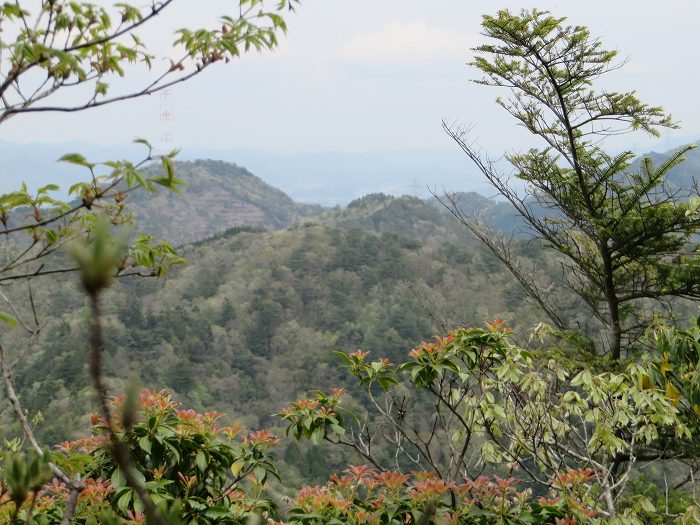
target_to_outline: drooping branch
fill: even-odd
[[[558,329],[565,331],[569,329],[568,324],[562,317],[557,309],[548,299],[546,292],[540,288],[532,275],[523,272],[516,258],[512,255],[509,245],[504,239],[502,233],[494,231],[474,217],[468,218],[460,211],[457,197],[446,193],[444,202],[441,197],[435,195],[436,199],[485,245],[498,260],[504,264],[528,295],[545,313]]]
[[[5,107],[0,113],[0,123],[18,114],[40,112],[79,112],[157,93],[198,76],[212,64],[238,57],[250,48],[261,50],[277,46],[277,33],[286,31],[286,23],[277,12],[285,8],[293,9],[298,0],[275,1],[276,7],[267,11],[261,2],[241,2],[237,16],[223,16],[220,29],[178,30],[173,47],[182,49],[181,58],[173,60],[170,56],[168,68],[140,88],[109,96],[111,78],[124,77],[124,65],[142,62],[148,71],[157,60],[148,51],[139,38],[139,30],[148,25],[175,1],[152,2],[144,13],[128,4],[120,4],[117,14],[87,3],[74,2],[69,16],[63,2],[46,2],[36,17],[34,28],[28,27],[29,12],[21,11],[19,17],[26,25],[15,42],[8,45],[11,67],[0,76],[0,97]],[[55,94],[77,86],[90,86],[94,92],[83,103],[48,103]],[[24,84],[33,82],[37,70],[45,71],[46,77],[37,81],[33,88],[25,88]],[[0,8],[0,18],[17,16],[12,7]],[[110,19],[115,15],[122,19],[119,24],[113,26]],[[65,35],[64,45],[56,42],[57,35]]]

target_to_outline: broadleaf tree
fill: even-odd
[[[583,345],[595,355],[603,354],[615,361],[633,354],[633,348],[656,315],[660,315],[671,297],[700,298],[700,266],[693,237],[700,226],[696,188],[678,188],[668,182],[668,173],[683,160],[691,145],[676,150],[657,166],[648,157],[635,164],[632,150],[614,154],[604,150],[606,138],[639,130],[658,137],[660,128],[678,126],[662,108],[642,103],[634,91],[622,92],[595,89],[594,82],[624,64],[584,27],[566,25],[565,20],[536,9],[514,13],[505,10],[483,18],[483,33],[491,42],[477,47],[473,66],[484,74],[476,83],[504,89],[509,94],[496,102],[543,144],[525,152],[504,155],[509,169],[485,155],[466,129],[445,123],[444,128],[497,191],[511,203],[531,234],[561,257],[563,286],[573,292],[600,324],[585,334],[593,344]],[[536,283],[511,254],[509,243],[478,220],[460,213],[458,201],[448,195],[447,204],[456,216],[504,263],[561,332],[576,331],[579,327],[552,291],[551,283]]]
[[[565,523],[694,523],[700,509],[689,493],[676,490],[693,482],[698,467],[693,410],[700,410],[690,390],[697,383],[697,371],[686,368],[674,369],[661,357],[675,352],[697,357],[697,333],[683,333],[662,327],[654,334],[654,359],[627,365],[623,371],[593,373],[586,369],[572,369],[541,351],[539,339],[547,334],[539,330],[532,334],[527,348],[513,344],[502,319],[487,324],[486,329],[460,327],[433,341],[422,343],[397,365],[387,359],[372,359],[364,350],[338,355],[360,385],[366,401],[358,413],[344,388],[312,392],[312,396],[291,403],[279,414],[288,424],[287,433],[314,443],[322,441],[351,449],[383,475],[421,472],[418,478],[433,480],[439,492],[431,494],[452,520],[449,523],[560,523],[554,519],[568,517]],[[492,508],[488,499],[466,497],[466,489],[485,482],[484,475],[507,474],[508,482],[495,478],[504,494],[521,483],[530,485],[520,499],[511,495]],[[674,490],[665,489],[664,509],[655,507],[647,496],[663,494],[663,483],[650,476],[645,496],[631,482],[654,466],[689,474],[688,480],[673,481]],[[353,505],[336,505],[334,509],[314,505],[314,512],[334,513],[350,521]],[[343,478],[333,477],[325,495],[341,492],[347,498]],[[402,502],[403,512],[416,512],[417,490],[409,488],[409,502]],[[671,502],[679,499],[686,502],[670,514]],[[409,478],[407,474],[396,485],[403,486]],[[533,490],[542,497],[530,499]],[[671,376],[686,377],[678,383]]]
[[[159,16],[173,8],[177,0],[151,1],[139,7],[126,3],[116,3],[111,7],[83,1],[45,0],[38,2],[6,2],[0,5],[0,122],[29,113],[73,113],[144,97],[197,77],[214,64],[228,62],[251,50],[263,51],[276,47],[279,34],[287,30],[283,12],[294,9],[299,0],[238,0],[224,16],[203,28],[182,27],[174,32],[172,44],[165,56],[157,56],[145,45],[144,32],[160,23]],[[47,184],[32,193],[24,183],[15,191],[0,196],[0,235],[6,240],[0,252],[1,317],[4,330],[23,329],[28,335],[28,346],[5,348],[6,340],[0,332],[0,367],[7,396],[29,444],[40,457],[46,455],[35,436],[12,380],[13,361],[18,360],[41,330],[41,308],[34,299],[32,281],[62,274],[79,273],[94,312],[90,369],[104,420],[110,421],[107,394],[100,377],[100,356],[104,346],[99,316],[98,295],[114,277],[135,275],[161,276],[173,265],[184,262],[169,243],[130,231],[133,223],[129,207],[131,191],[177,190],[182,182],[176,178],[173,162],[178,150],[158,155],[146,139],[136,139],[147,151],[142,159],[92,162],[78,153],[68,153],[59,159],[85,171],[85,180],[69,188],[70,201],[60,198],[59,186],[47,176]],[[54,476],[70,488],[71,497],[62,523],[69,523],[83,483],[52,462],[46,463]],[[131,479],[127,468],[127,481],[142,498],[151,522],[164,524],[165,514],[158,513],[136,478]],[[129,459],[120,440],[113,431],[111,447],[119,464],[128,465]],[[148,77],[142,85],[134,85],[133,75],[138,69]],[[155,163],[163,169],[145,170]]]

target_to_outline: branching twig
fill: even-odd
[[[108,393],[102,377],[102,358],[105,346],[102,326],[98,292],[87,290],[93,319],[90,340],[91,348],[89,368],[94,390],[98,398],[99,409],[110,441],[109,449],[127,482],[138,496],[143,504],[145,513],[150,523],[157,525],[166,525],[150,496],[135,474],[129,450],[116,433],[113,423],[111,412],[109,406]]]

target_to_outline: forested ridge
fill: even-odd
[[[521,290],[480,245],[441,208],[412,197],[393,197],[379,194],[366,196],[345,206],[301,219],[286,229],[267,229],[264,224],[235,226],[217,234],[222,218],[213,209],[206,219],[213,237],[182,245],[180,252],[189,262],[162,282],[151,279],[122,279],[105,295],[105,324],[109,336],[106,367],[115,389],[123,388],[132,377],[150,388],[169,388],[182,403],[201,410],[218,409],[244,421],[250,428],[277,424],[270,415],[311,387],[324,388],[337,384],[341,377],[334,351],[350,352],[360,348],[397,360],[417,344],[450,326],[475,325],[498,316],[523,333],[537,321],[536,311],[524,301]],[[90,408],[88,379],[82,355],[87,351],[87,309],[75,281],[68,278],[45,294],[38,280],[34,289],[42,298],[41,309],[45,324],[28,361],[19,363],[14,377],[28,413],[61,414],[41,422],[36,432],[49,443],[82,435]],[[176,165],[186,175],[197,169],[187,188],[165,201],[159,195],[143,205],[143,217],[164,216],[200,206],[202,196],[223,192],[222,187],[237,188],[253,176],[234,166],[209,161]],[[288,210],[305,209],[256,180],[256,185],[239,199],[260,203],[261,214],[280,212],[278,201],[289,202]],[[522,243],[520,251],[540,274],[558,271],[537,246]],[[192,240],[201,231],[198,222],[181,224],[181,234]],[[5,411],[5,437],[15,435],[19,430]],[[143,221],[153,234],[170,223]],[[161,209],[172,201],[178,203],[171,211]]]
[[[139,229],[163,237],[176,230],[187,265],[174,270],[165,281],[127,278],[116,283],[105,296],[106,372],[116,392],[133,383],[171,391],[178,402],[201,411],[218,410],[249,428],[279,428],[279,421],[271,415],[283,408],[284,402],[307,394],[311,388],[327,389],[348,380],[334,352],[352,352],[359,348],[397,362],[421,342],[454,326],[477,326],[499,317],[524,338],[540,319],[536,307],[527,301],[520,287],[483,245],[459,224],[438,201],[373,193],[332,210],[300,205],[239,166],[216,161],[177,162],[178,174],[189,184],[177,194],[138,194]],[[92,403],[84,355],[88,350],[88,309],[74,278],[50,282],[50,293],[36,280],[35,293],[42,298],[41,315],[44,325],[40,336],[31,343],[30,359],[19,362],[13,376],[29,416],[44,415],[35,432],[45,442],[54,443],[82,436],[88,426]],[[284,468],[299,470],[299,477],[290,476],[286,482],[321,481],[353,457],[329,451],[324,454],[288,441],[281,446]],[[472,193],[459,195],[464,213],[475,213],[506,233],[522,234],[522,224],[505,205]],[[557,280],[562,269],[538,243],[516,240],[513,246],[523,265],[539,279]],[[21,432],[9,409],[3,410],[3,438],[15,437]],[[255,220],[225,210],[239,202],[255,206]],[[206,210],[193,218],[191,210]]]
[[[371,194],[334,209],[300,205],[239,166],[216,161],[176,162],[176,169],[187,185],[175,194],[134,193],[138,222],[131,235],[144,231],[162,237],[177,232],[180,253],[188,262],[165,279],[122,278],[105,293],[103,315],[107,339],[105,367],[109,387],[118,392],[138,385],[170,391],[176,401],[202,412],[216,410],[225,414],[223,422],[285,433],[274,415],[290,400],[303,398],[313,389],[326,390],[348,382],[348,372],[340,367],[336,352],[351,353],[358,349],[400,363],[411,349],[454,326],[478,326],[491,319],[502,319],[522,342],[541,319],[536,306],[528,301],[521,287],[490,253],[438,200]],[[48,444],[82,437],[89,426],[93,403],[84,356],[88,351],[89,311],[76,280],[61,276],[57,279],[33,281],[43,327],[39,336],[29,342],[29,358],[17,363],[12,375],[27,415],[36,419],[35,435]],[[561,278],[561,266],[539,243],[523,239],[524,223],[504,204],[470,192],[453,196],[463,214],[472,214],[513,239],[511,247],[521,266],[536,279],[551,283]],[[287,438],[277,448],[277,467],[285,473],[284,485],[272,484],[279,497],[308,482],[321,482],[357,459],[353,453],[321,445],[310,446]],[[6,407],[1,415],[5,440],[22,434],[12,412]],[[361,389],[351,387],[348,396],[356,410],[369,402]],[[594,324],[574,301],[567,306],[583,327]],[[677,302],[677,314],[686,320],[694,308]],[[417,418],[431,418],[421,401],[414,408]]]
[[[244,168],[235,164],[212,160],[200,160],[192,162],[177,162],[177,175],[184,183],[182,191],[185,195],[161,191],[158,195],[137,193],[132,196],[135,212],[135,218],[140,229],[146,233],[153,234],[180,244],[202,240],[236,226],[255,226],[270,229],[277,229],[291,226],[302,217],[320,212],[322,207],[297,203],[279,190],[269,185]]]

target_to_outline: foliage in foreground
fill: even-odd
[[[395,367],[386,358],[371,362],[362,350],[340,356],[363,388],[370,411],[357,416],[341,406],[342,388],[293,403],[281,414],[296,437],[350,446],[375,467],[352,467],[324,487],[303,489],[287,513],[291,523],[615,523],[698,521],[700,510],[689,494],[665,498],[663,511],[654,491],[640,490],[638,472],[651,465],[678,466],[691,472],[689,480],[674,480],[679,487],[688,484],[698,467],[697,430],[700,408],[698,372],[700,334],[660,328],[653,343],[637,337],[647,325],[642,318],[627,350],[636,350],[637,343],[656,347],[651,357],[622,366],[620,358],[638,354],[621,350],[624,327],[620,320],[622,299],[657,298],[667,295],[697,297],[695,259],[667,262],[665,249],[655,267],[681,272],[678,286],[647,292],[647,285],[620,298],[607,283],[605,289],[612,333],[611,366],[592,370],[553,359],[551,354],[515,346],[499,321],[483,329],[459,329],[411,351],[407,360]],[[44,454],[36,443],[12,388],[10,373],[0,352],[6,389],[37,455],[21,454],[21,442],[7,443],[0,493],[0,517],[10,523],[231,523],[274,520],[277,510],[264,494],[266,478],[276,473],[268,451],[277,440],[264,430],[239,439],[237,427],[218,428],[216,414],[181,410],[162,392],[144,394],[137,419],[134,398],[119,400],[108,407],[100,360],[105,349],[98,296],[114,276],[127,268],[158,266],[149,243],[128,257],[122,243],[108,241],[106,222],[81,217],[110,192],[117,203],[111,223],[124,215],[116,185],[151,186],[130,163],[106,163],[112,174],[93,177],[93,183],[72,188],[84,199],[76,208],[67,208],[47,195],[55,189],[48,185],[33,198],[25,190],[3,198],[8,208],[33,207],[35,223],[8,230],[4,234],[22,231],[32,234],[33,245],[9,266],[32,265],[57,248],[60,240],[77,237],[72,252],[78,268],[56,269],[46,274],[79,271],[92,308],[91,373],[101,407],[90,438],[60,445],[59,452]],[[633,95],[594,97],[588,92],[588,81],[606,70],[597,66],[577,78],[566,68],[565,84],[605,110],[601,118],[617,117],[647,129],[667,123],[658,109],[640,106]],[[486,28],[507,30],[507,41],[535,24],[535,36],[557,33],[544,47],[558,54],[570,31],[551,17],[541,22],[537,12],[523,22],[503,12],[504,26],[487,17]],[[577,127],[565,122],[569,143],[558,144],[557,133],[542,129],[531,104],[515,115],[536,134],[554,137],[549,144],[565,157],[568,148],[578,156]],[[687,237],[666,237],[664,247],[680,248],[696,229],[695,208],[679,208],[655,237],[676,233],[678,225]],[[600,226],[596,220],[589,236],[606,266],[620,249],[618,223]],[[571,64],[585,65],[593,52],[594,64],[606,64],[612,56],[587,45],[587,31],[575,28],[563,54],[584,46]],[[627,159],[594,154],[592,168],[608,167],[602,180],[617,186],[614,176]],[[557,164],[547,151],[510,161],[524,170]],[[170,155],[162,158],[167,177],[151,182],[173,188],[175,184]],[[496,61],[507,72],[537,79],[536,71]],[[209,34],[182,32],[180,42],[197,55],[191,44]],[[26,64],[15,54],[20,69],[52,66],[42,56]],[[223,58],[205,44],[201,67]],[[62,159],[93,171],[95,166],[75,154]],[[649,189],[664,175],[646,164]],[[482,61],[482,69],[498,78],[509,78]],[[59,213],[43,219],[42,206],[54,205]],[[597,314],[595,294],[580,294]],[[412,411],[422,405],[434,409],[427,418]],[[27,15],[6,6],[3,14],[24,19]],[[38,273],[7,275],[4,280],[37,277]],[[511,472],[533,485],[524,491]],[[585,170],[575,162],[572,168],[581,182]],[[171,249],[164,250],[171,263],[180,262]],[[562,106],[563,85],[554,82]],[[616,281],[608,268],[605,281]],[[647,193],[632,191],[635,200]],[[111,419],[112,407],[122,416]],[[498,51],[487,45],[481,52]],[[19,322],[6,314],[5,322]],[[43,246],[38,255],[27,255]]]
[[[689,492],[672,491],[666,498],[651,477],[645,486],[638,472],[653,463],[674,462],[694,470],[692,446],[697,426],[695,395],[700,332],[697,328],[684,332],[662,327],[655,335],[660,359],[631,365],[626,372],[592,372],[567,368],[510,342],[508,330],[499,321],[484,328],[459,329],[411,351],[407,360],[396,366],[385,360],[370,361],[362,350],[342,357],[371,400],[369,413],[356,416],[343,408],[344,388],[294,402],[281,414],[296,437],[351,446],[372,465],[351,466],[324,486],[306,487],[284,505],[272,500],[267,480],[277,475],[270,450],[278,440],[266,431],[243,434],[239,426],[219,426],[220,413],[184,410],[165,392],[144,391],[138,400],[130,396],[112,401],[113,429],[129,450],[136,475],[166,523],[235,524],[283,519],[294,525],[414,523],[503,524],[587,523],[691,523],[700,517],[700,508]],[[102,417],[94,415],[91,437],[61,444],[44,458],[19,454],[20,442],[6,443],[0,504],[0,522],[59,524],[71,500],[71,490],[48,470],[49,461],[83,482],[72,523],[147,523],[143,507],[114,458]],[[416,408],[421,402],[434,408],[427,421]]]
[[[428,470],[453,498],[465,480],[476,480],[484,472],[514,474],[531,484],[534,492],[564,504],[581,519],[581,512],[604,523],[639,523],[646,514],[665,519],[646,494],[633,491],[631,482],[653,465],[686,473],[697,470],[696,442],[699,406],[696,397],[699,381],[697,368],[700,346],[700,332],[697,328],[685,332],[662,327],[653,334],[657,349],[647,361],[629,364],[625,370],[592,372],[586,368],[564,365],[537,348],[525,349],[512,343],[500,320],[482,328],[457,329],[411,351],[407,360],[395,366],[386,359],[371,361],[363,350],[339,356],[365,389],[367,412],[356,415],[343,406],[343,389],[315,393],[313,397],[291,403],[280,415],[289,423],[288,429],[297,439],[324,440],[353,449],[383,473],[393,468]],[[688,503],[684,520],[698,519],[700,506]],[[523,515],[541,512],[536,507],[519,510],[524,523],[533,521]],[[434,408],[429,418],[417,417],[421,405]]]
[[[344,523],[372,524],[431,523],[523,523],[554,523],[558,520],[575,520],[575,516],[587,516],[589,511],[573,500],[539,498],[534,502],[530,490],[518,490],[516,479],[481,476],[474,480],[465,480],[461,483],[447,482],[432,473],[421,471],[405,474],[400,471],[376,471],[362,465],[348,468],[342,477],[334,476],[325,487],[308,487],[301,490],[290,514],[290,521],[295,524]],[[571,472],[566,479],[585,481],[591,472]]]
[[[250,432],[242,438],[240,426],[221,427],[216,422],[223,414],[212,412],[203,414],[183,409],[166,393],[145,391],[140,397],[139,421],[132,425],[123,418],[117,424],[117,433],[129,449],[136,474],[169,523],[246,523],[249,516],[273,510],[273,503],[263,497],[263,487],[269,475],[277,476],[269,451],[278,441],[266,431]],[[101,417],[94,415],[92,435],[88,438],[60,444],[49,458],[71,475],[79,475],[86,486],[78,498],[74,523],[145,523],[143,507],[108,448],[109,442]],[[9,524],[19,502],[18,518],[25,523],[33,513],[33,523],[52,524],[61,522],[70,498],[70,488],[56,480],[44,484],[52,475],[42,477],[34,472],[47,472],[43,466],[48,458],[28,458],[24,461],[16,455],[8,454],[2,475],[3,497],[0,501],[0,522]],[[114,408],[125,414],[129,400],[115,399]]]

